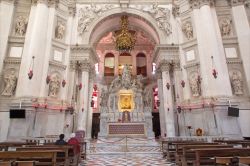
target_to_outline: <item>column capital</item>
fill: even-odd
[[[163,61],[160,61],[158,68],[158,70],[159,68],[161,72],[168,71],[170,70],[171,64],[170,62],[166,60],[161,60]]]
[[[58,7],[59,0],[31,0],[32,4],[33,5],[37,5],[39,3],[43,3],[47,5],[49,7]]]
[[[191,9],[198,9],[203,6],[205,5],[212,6],[214,5],[214,0],[189,0],[189,4]]]
[[[156,71],[156,78],[158,79],[162,79],[162,73],[159,67]]]
[[[180,7],[178,5],[174,5],[172,9],[172,13],[174,17],[178,17],[180,14]]]
[[[78,61],[77,61],[79,68],[82,72],[86,71],[84,72],[90,72],[93,67],[92,67],[91,63],[87,60],[85,59],[86,60]]]
[[[228,0],[228,1],[231,5],[232,6],[244,5],[244,4],[246,0]]]
[[[71,2],[70,4],[69,2],[68,8],[68,12],[70,16],[74,17],[76,13],[76,2]]]

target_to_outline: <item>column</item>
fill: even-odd
[[[174,115],[174,111],[173,100],[171,83],[169,69],[170,71],[170,65],[168,62],[164,61],[160,64],[160,68],[162,73],[162,79],[163,97],[164,107],[165,117],[166,127],[167,137],[174,137],[175,135]],[[170,86],[168,89],[167,84],[171,85]]]
[[[244,6],[244,1],[240,0],[233,0],[232,2],[231,0],[232,6],[232,13],[234,24],[236,31],[239,45],[240,55],[242,59],[243,66],[246,78],[247,84],[248,89],[250,89],[250,55],[249,57],[250,49],[250,26],[248,20],[247,13],[246,15],[246,10]]]
[[[214,7],[210,7],[211,4],[213,4],[213,0],[198,0],[198,2],[190,1],[190,4],[193,10],[193,20],[196,32],[200,64],[200,68],[202,80],[202,94],[204,97],[221,96],[232,96],[232,92],[229,77],[225,54],[219,27],[216,12]],[[213,67],[218,73],[218,77],[215,79],[212,74]],[[211,56],[213,56],[213,61],[211,57]],[[223,86],[220,84],[223,83]]]
[[[89,108],[87,114],[87,128],[86,135],[89,140],[91,138],[92,126],[93,110],[92,106],[91,108],[92,95],[93,91],[93,87],[94,83],[93,85],[95,74],[95,70],[91,70],[89,78],[89,99],[88,97],[89,101]]]
[[[162,84],[162,75],[161,71],[157,71],[157,79],[158,91],[158,95],[160,102],[159,111],[160,123],[161,133],[161,137],[164,137],[164,134],[167,133],[166,130],[166,128],[165,116],[164,105],[163,91]]]
[[[8,38],[10,33],[11,33],[13,21],[14,7],[14,0],[3,0],[1,1],[0,2],[0,35],[1,33],[0,38],[0,73],[2,72],[3,64],[4,59],[6,55],[8,46]]]
[[[80,104],[78,112],[78,121],[77,130],[84,130],[86,134],[87,116],[87,114],[89,106],[88,96],[89,94],[89,77],[90,63],[86,61],[81,61],[80,70],[81,68],[82,76],[81,80],[82,86],[82,88],[79,93],[79,104]]]
[[[46,47],[48,28],[49,13],[49,9],[46,1],[36,1],[31,7],[31,8],[27,30],[22,58],[20,66],[19,76],[17,86],[16,95],[17,97],[32,96],[39,96],[40,89],[44,83],[42,79],[43,72],[48,72],[44,67],[44,63],[48,60],[44,58]],[[35,56],[33,72],[34,73],[33,77],[30,81],[27,75],[29,71],[33,56]]]

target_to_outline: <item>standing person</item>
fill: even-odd
[[[68,141],[68,145],[73,145],[73,153],[77,160],[77,164],[80,156],[80,147],[81,149],[80,143],[76,137],[75,133],[73,133],[70,135],[70,139]]]
[[[57,145],[67,145],[67,143],[64,139],[65,135],[64,134],[60,134],[59,136],[59,140],[58,140],[54,143]]]

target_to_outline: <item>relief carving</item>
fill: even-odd
[[[18,16],[16,20],[15,29],[15,35],[20,36],[25,36],[27,26],[27,22],[28,23],[26,18],[23,16]]]
[[[233,71],[230,77],[231,84],[233,92],[233,94],[238,95],[242,95],[243,93],[243,82],[241,74],[239,71]]]
[[[84,32],[88,30],[89,25],[93,22],[94,19],[100,16],[103,12],[112,8],[114,8],[114,6],[112,5],[96,5],[92,4],[91,6],[85,6],[79,10],[78,27],[78,33],[81,35],[83,35]]]
[[[51,80],[49,84],[49,96],[52,97],[57,97],[60,89],[60,82],[61,84],[60,77],[56,74],[52,76],[51,79]]]
[[[150,87],[146,87],[143,92],[143,101],[144,107],[152,107],[152,98],[153,94],[152,93],[152,89]]]
[[[192,96],[197,97],[201,95],[201,88],[200,83],[198,79],[199,76],[198,73],[195,72],[191,74],[189,78],[189,83],[192,95]]]
[[[2,93],[3,96],[13,96],[16,88],[17,82],[17,77],[14,70],[13,69],[10,73],[6,73],[4,77],[4,89]]]
[[[56,27],[55,36],[56,39],[62,40],[64,38],[65,32],[65,25],[61,22],[60,21]]]
[[[193,38],[193,28],[191,22],[187,22],[183,24],[182,29],[183,32],[187,38],[189,40]]]
[[[231,21],[231,20],[227,18],[223,18],[220,22],[220,25],[221,33],[223,37],[226,36],[230,36],[232,28]]]

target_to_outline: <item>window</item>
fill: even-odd
[[[147,76],[147,69],[146,62],[146,58],[145,54],[141,53],[139,53],[138,55],[137,53],[136,60],[136,67],[137,75],[141,75],[140,74],[144,76]]]
[[[114,76],[115,64],[115,59],[113,54],[111,53],[107,53],[109,54],[106,54],[104,62],[104,76]]]

